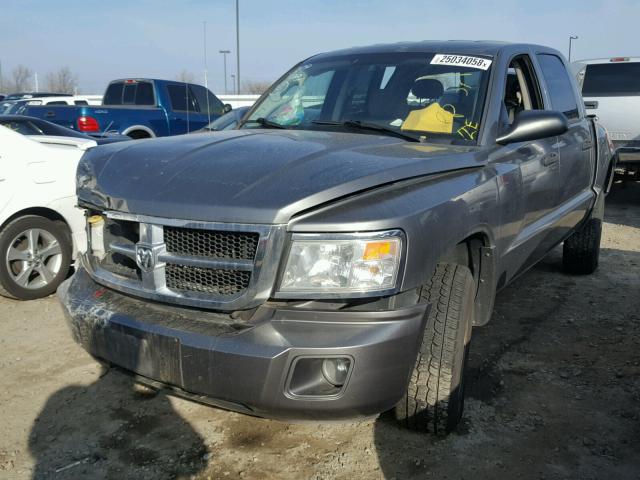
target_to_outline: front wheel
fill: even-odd
[[[0,295],[16,299],[29,300],[43,297],[55,292],[60,283],[65,279],[70,267],[72,247],[69,233],[65,226],[43,217],[32,215],[27,215],[14,220],[4,227],[0,234]]]
[[[463,266],[454,264],[439,264],[432,278],[420,291],[420,300],[431,305],[417,359],[404,397],[395,408],[396,418],[409,429],[428,432],[438,435],[445,435],[456,427],[462,416],[464,401],[464,374],[474,316],[475,283],[469,269]]]

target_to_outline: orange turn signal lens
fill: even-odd
[[[397,246],[397,242],[393,241],[380,241],[378,242],[371,242],[367,243],[363,256],[363,260],[378,260],[388,256],[395,256]]]

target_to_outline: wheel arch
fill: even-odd
[[[136,138],[131,135],[135,134],[138,132],[144,132],[149,137],[137,137],[136,139],[145,138],[155,138],[156,136],[153,130],[147,126],[141,125],[134,125],[129,127],[122,132],[123,135],[131,136],[132,138]]]
[[[71,234],[71,228],[68,221],[58,212],[52,209],[45,207],[29,207],[18,211],[14,213],[5,220],[0,226],[0,230],[4,229],[5,226],[17,218],[29,215],[35,215],[43,217],[53,221],[58,221],[63,223]]]
[[[495,247],[490,230],[484,227],[477,227],[466,234],[464,238],[457,242],[440,256],[437,263],[452,263],[465,266],[471,271],[476,286],[474,326],[486,325],[490,319],[493,308],[496,290],[496,282]]]

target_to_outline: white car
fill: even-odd
[[[78,162],[86,149],[96,146],[96,141],[66,137],[26,137],[0,125],[0,295],[18,299],[33,299],[52,294],[66,277],[75,253],[86,248],[85,218],[82,210],[76,207],[75,174]]]

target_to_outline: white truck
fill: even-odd
[[[574,62],[573,67],[582,88],[582,93],[587,113],[595,114],[603,126],[607,128],[615,149],[617,160],[616,167],[626,173],[631,174],[640,180],[640,57],[614,57],[610,58],[591,59]]]

